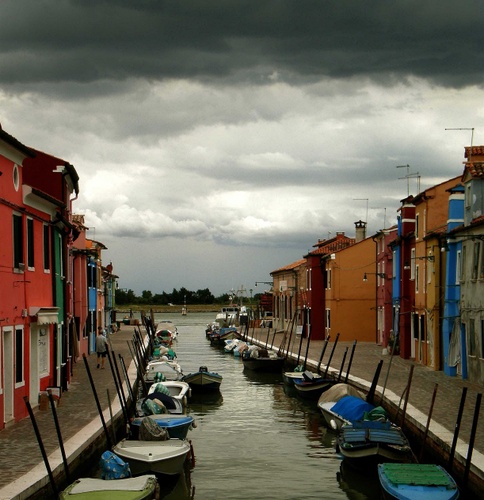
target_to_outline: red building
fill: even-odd
[[[1,373],[0,384],[0,428],[4,427],[7,422],[19,420],[27,415],[24,396],[34,405],[38,404],[39,393],[49,387],[59,387],[66,389],[70,380],[71,346],[70,342],[72,309],[72,278],[68,263],[69,247],[75,235],[70,221],[72,194],[78,192],[78,177],[74,167],[63,160],[29,148],[10,135],[0,129],[0,234],[2,242],[0,254],[2,277],[0,288]]]

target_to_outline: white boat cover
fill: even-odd
[[[364,399],[364,395],[351,385],[344,383],[338,383],[329,388],[328,390],[322,393],[318,401],[318,405],[323,403],[330,402],[337,402],[345,396],[351,395],[359,398]]]

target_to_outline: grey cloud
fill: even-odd
[[[0,16],[3,21],[0,33],[0,81],[6,83],[53,82],[65,81],[90,82],[102,79],[125,79],[132,78],[163,79],[172,77],[228,79],[242,70],[259,84],[264,82],[259,78],[275,70],[286,80],[327,76],[342,78],[365,75],[383,81],[415,75],[442,85],[459,87],[470,84],[482,85],[484,33],[482,29],[484,12],[480,1],[374,1],[369,4],[355,0],[309,1],[204,1],[165,2],[161,1],[43,1],[11,0],[0,3]]]

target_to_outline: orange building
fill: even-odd
[[[339,332],[339,341],[351,341],[355,340],[367,342],[376,340],[375,291],[375,243],[370,237],[361,239],[357,236],[355,243],[347,247],[322,257],[322,268],[326,276],[325,285],[324,316],[324,333],[334,339]]]

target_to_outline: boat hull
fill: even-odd
[[[292,386],[294,385],[296,379],[300,380],[303,379],[303,373],[301,372],[284,372],[283,375],[283,380],[285,384]]]
[[[113,447],[113,452],[128,463],[133,475],[140,475],[150,473],[166,475],[175,475],[181,473],[185,462],[190,452],[190,445],[186,440],[174,439],[170,439],[166,441],[150,441],[128,440],[125,439]]]
[[[398,464],[384,463],[378,465],[378,475],[384,498],[390,499],[411,500],[453,500],[459,498],[459,490],[453,478],[440,466],[433,464]]]
[[[331,388],[335,383],[335,381],[331,379],[314,379],[313,381],[309,381],[304,379],[294,379],[294,387],[296,390],[298,395],[304,398],[309,399],[318,399],[322,393]]]
[[[262,357],[258,358],[246,357],[248,358],[242,357],[244,368],[254,371],[267,372],[278,373],[282,371],[284,365],[285,359],[281,357]]]
[[[159,392],[160,385],[166,388],[169,394],[172,398],[180,401],[183,405],[187,405],[187,400],[190,395],[190,388],[189,384],[183,381],[167,381],[161,382],[153,383],[148,390],[148,394],[151,394],[155,392]]]
[[[380,463],[388,462],[411,463],[414,458],[408,441],[400,428],[387,423],[365,421],[356,423],[350,426],[346,425],[343,426],[337,441],[339,452],[356,467],[363,469],[374,468]]]
[[[219,390],[222,382],[222,376],[216,373],[212,372],[196,372],[184,376],[183,381],[189,384],[193,391],[210,391]]]
[[[137,439],[139,434],[139,429],[143,418],[150,418],[156,422],[158,426],[166,429],[170,438],[186,439],[189,429],[194,425],[194,421],[193,417],[186,415],[164,414],[160,415],[150,415],[147,417],[137,417],[132,420],[131,424],[131,428],[133,439]]]
[[[318,403],[318,407],[320,410],[326,423],[329,428],[335,431],[340,431],[343,425],[351,425],[351,422],[345,419],[341,416],[332,411],[332,408],[335,404],[335,402],[327,402],[325,403]]]
[[[142,500],[155,498],[157,486],[157,481],[155,475],[145,475],[134,478],[129,478],[112,480],[108,480],[93,478],[80,478],[73,483],[60,494],[59,499],[64,500],[70,498],[74,498],[80,500],[94,499],[99,500],[104,499],[109,500],[115,498],[118,500]]]

